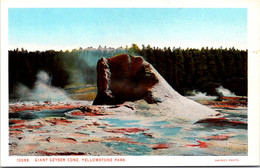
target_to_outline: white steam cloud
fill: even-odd
[[[222,93],[224,95],[222,96],[230,97],[237,96],[229,90],[221,86],[217,88],[216,87],[216,91],[219,93]]]
[[[37,75],[37,80],[34,85],[34,88],[30,90],[29,88],[21,84],[19,84],[16,88],[16,93],[22,100],[39,101],[69,101],[71,100],[64,90],[61,89],[50,85],[51,81],[50,77],[49,76],[46,72],[42,71],[40,71]]]
[[[216,96],[208,96],[206,93],[198,92],[194,90],[195,91],[192,91],[193,96],[186,96],[189,98],[193,100],[214,100],[218,97]]]

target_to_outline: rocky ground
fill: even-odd
[[[91,102],[71,102],[67,103],[59,102],[44,102],[38,103],[34,102],[10,103],[9,118],[9,154],[12,156],[39,156],[62,155],[91,155],[95,156],[128,155],[155,155],[186,156],[234,155],[247,155],[247,106],[244,100],[236,100],[232,101],[230,99],[219,102],[202,100],[198,102],[203,103],[217,112],[218,117],[201,119],[196,121],[176,118],[159,111],[156,104],[151,105],[142,100],[117,105],[103,106],[90,106]]]

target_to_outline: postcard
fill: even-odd
[[[171,1],[157,0],[149,2],[145,1],[62,1],[33,1],[3,0],[1,4],[1,167],[16,166],[20,167],[29,166],[255,166],[259,165],[259,58],[259,11],[260,3],[256,1],[242,1],[238,3],[220,0],[211,2]]]

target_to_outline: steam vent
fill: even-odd
[[[140,56],[133,56],[126,54],[121,54],[107,59],[103,58],[98,61],[97,68],[98,75],[97,76],[98,93],[92,105],[106,105],[121,104],[125,102],[132,102],[136,105],[146,103],[150,110],[147,113],[160,112],[160,116],[165,116],[186,119],[194,121],[216,115],[215,111],[194,101],[184,97],[175,91],[155,69],[152,65],[147,62]]]

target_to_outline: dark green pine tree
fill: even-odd
[[[233,52],[235,51],[234,48],[230,48],[229,50],[225,49],[223,54],[224,58],[225,65],[226,69],[226,78],[230,79],[234,77],[236,72],[236,67],[238,66],[233,63],[235,63],[234,58]]]
[[[216,54],[215,50],[212,49],[214,48],[211,48],[208,53],[207,56],[207,71],[208,75],[207,73],[208,78],[211,82],[215,82],[217,78],[217,69],[215,55]]]
[[[206,52],[205,48],[200,49],[202,50],[196,50],[194,53],[194,59],[196,67],[195,70],[195,77],[196,83],[195,85],[197,89],[203,91],[201,92],[205,92],[205,89],[207,86],[208,81],[207,76],[207,63]]]
[[[148,45],[145,50],[146,50],[146,53],[147,61],[153,65],[154,65],[154,59],[153,50],[150,45]]]
[[[172,52],[170,47],[166,48],[164,48],[164,62],[165,74],[165,78],[168,82],[169,84],[172,79],[172,74],[170,69],[171,69],[173,62],[171,58]]]
[[[141,54],[140,54],[146,61],[147,59],[147,55],[145,45],[142,45]]]
[[[184,49],[184,63],[185,75],[183,83],[183,85],[186,89],[187,90],[193,90],[194,88],[194,81],[193,77],[194,79],[195,69],[195,65],[191,50],[190,49],[186,49],[185,51]]]
[[[220,83],[224,80],[226,79],[226,69],[224,59],[223,53],[223,49],[217,49],[216,52],[215,60],[217,69],[217,75],[216,79],[217,77],[216,81]]]
[[[184,58],[182,49],[178,48],[174,51],[175,59],[175,75],[176,79],[175,80],[176,86],[176,90],[180,91],[178,92],[182,94],[183,94],[184,91],[182,85],[183,87],[183,81],[185,73],[184,70]]]

